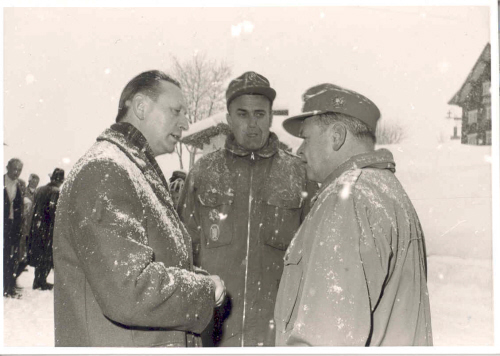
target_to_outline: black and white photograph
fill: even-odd
[[[222,348],[219,353],[260,352],[271,353],[349,352],[370,353],[374,346],[391,346],[390,351],[433,353],[500,353],[498,265],[499,123],[499,26],[497,1],[362,1],[203,3],[116,2],[52,1],[3,4],[3,151],[4,181],[2,353],[98,352],[106,347],[134,354],[140,348],[172,348],[163,353],[210,352],[199,348]]]

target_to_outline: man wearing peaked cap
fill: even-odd
[[[312,87],[303,94],[304,106],[303,104],[302,114],[289,118],[284,121],[283,125],[286,130],[293,135],[299,137],[299,133],[301,125],[305,119],[312,116],[330,112],[331,113],[341,113],[352,116],[364,122],[375,134],[377,122],[380,117],[380,112],[377,106],[371,100],[360,94],[350,90],[342,88],[333,84],[326,83]]]
[[[280,149],[277,136],[270,131],[272,120],[272,105],[277,93],[263,75],[253,72],[247,72],[230,82],[226,95],[228,112],[227,119],[231,132],[227,137],[224,149],[209,154],[199,159],[189,174],[178,205],[179,214],[192,236],[195,262],[210,273],[217,273],[225,280],[228,295],[226,303],[215,311],[213,324],[205,330],[204,346],[274,346],[275,332],[273,317],[275,300],[283,265],[283,256],[295,232],[308,211],[308,201],[315,193],[314,184],[306,180],[306,172],[299,159]]]
[[[53,235],[56,209],[59,197],[60,187],[64,180],[64,170],[56,167],[50,177],[50,182],[46,185],[35,190],[33,213],[27,253],[29,264],[35,268],[35,276],[33,284],[33,289],[49,290],[54,286],[46,281],[48,275],[53,267],[53,253],[52,249],[53,241]]]
[[[306,166],[308,178],[323,184],[312,202],[311,211],[285,253],[285,265],[280,283],[275,310],[276,332],[276,346],[432,346],[432,336],[427,279],[427,271],[424,235],[416,212],[405,191],[395,176],[395,165],[392,154],[386,149],[375,150],[375,132],[380,113],[376,105],[361,94],[330,84],[321,84],[307,90],[304,96],[303,114],[287,119],[283,124],[284,128],[293,135],[304,138],[297,152]]]

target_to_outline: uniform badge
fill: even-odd
[[[344,98],[339,96],[336,96],[331,99],[334,107],[343,107],[345,103],[345,99]]]
[[[219,211],[216,209],[212,209],[209,213],[209,219],[213,222],[218,222],[219,220]]]
[[[212,224],[210,228],[210,236],[211,240],[216,241],[218,241],[220,232],[219,227],[217,224]]]

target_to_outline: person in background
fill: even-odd
[[[34,174],[30,174],[28,181],[28,185],[24,191],[24,207],[22,217],[22,228],[20,241],[19,248],[19,262],[17,270],[17,276],[19,276],[22,272],[26,270],[26,266],[28,265],[27,256],[27,247],[31,226],[31,222],[33,215],[34,201],[34,197],[35,191],[38,186],[40,180],[38,175]]]
[[[300,228],[287,251],[275,309],[276,331],[276,346],[432,346],[432,336],[429,299],[427,285],[427,269],[424,236],[417,214],[408,196],[395,175],[395,164],[392,154],[386,149],[375,150],[375,133],[380,111],[373,102],[359,93],[331,84],[321,84],[307,90],[304,95],[303,114],[285,120],[283,126],[290,134],[304,139],[298,153],[305,164],[308,178],[322,184],[308,216]]]
[[[274,326],[273,315],[275,299],[282,270],[284,252],[308,210],[308,201],[315,191],[314,185],[307,182],[305,168],[299,158],[279,148],[278,136],[270,131],[273,116],[272,107],[276,93],[266,78],[256,72],[247,72],[231,81],[226,92],[227,118],[231,133],[227,138],[224,148],[200,158],[189,173],[178,206],[179,215],[193,238],[195,261],[200,267],[223,278],[227,286],[228,296],[225,304],[216,310],[213,322],[204,333],[204,346],[274,346]]]
[[[21,160],[17,158],[13,158],[8,161],[7,167],[7,172],[4,176],[4,219],[3,242],[3,297],[20,298],[21,294],[16,291],[16,285],[18,258],[18,252],[21,235],[23,206],[23,190],[22,183],[20,183],[19,178],[23,168],[23,164]]]
[[[170,179],[169,180],[169,184],[170,190],[174,204],[176,207],[186,179],[186,172],[179,170],[175,170],[177,171],[174,171]]]
[[[199,335],[209,322],[215,306],[223,303],[225,292],[224,284],[218,276],[196,273],[192,263],[191,238],[178,217],[164,176],[156,161],[156,156],[173,152],[182,135],[182,130],[187,130],[186,105],[178,82],[162,72],[154,70],[138,74],[126,85],[121,94],[116,122],[102,133],[90,149],[74,166],[62,188],[56,216],[54,243],[55,284],[54,289],[55,345],[59,347],[153,347],[184,347],[201,345]]]
[[[64,170],[56,167],[50,177],[50,182],[46,185],[41,187],[35,192],[33,214],[28,245],[28,261],[31,266],[35,267],[35,274],[32,289],[50,290],[53,288],[53,284],[47,282],[46,280],[53,266],[53,235],[56,211],[59,194],[59,189],[64,180]]]

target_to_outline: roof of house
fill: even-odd
[[[216,114],[190,125],[189,129],[183,134],[182,142],[189,145],[202,149],[204,144],[208,144],[210,142],[210,138],[219,134],[219,133],[223,133],[227,134],[229,131],[229,127],[226,120],[226,112],[221,112]]]
[[[471,92],[472,88],[472,84],[476,82],[481,76],[486,68],[490,66],[491,60],[491,47],[489,42],[485,47],[466,79],[459,91],[456,93],[448,103],[450,105],[459,105],[467,101],[468,97]]]

